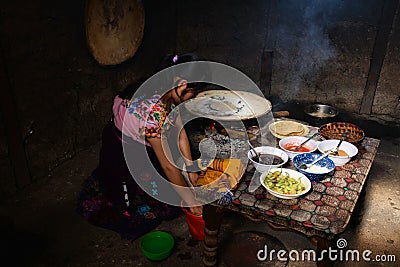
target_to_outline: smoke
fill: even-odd
[[[333,13],[338,7],[340,1],[336,0],[305,0],[303,1],[289,0],[287,1],[279,1],[279,13],[278,24],[276,28],[276,49],[278,54],[274,59],[276,65],[282,69],[282,74],[285,73],[285,83],[289,82],[294,89],[298,89],[301,84],[311,85],[315,80],[319,71],[326,65],[327,61],[335,57],[336,53],[335,49],[332,45],[326,30],[329,27],[330,19]]]

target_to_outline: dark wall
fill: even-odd
[[[294,101],[307,103],[322,102],[330,104],[347,111],[366,115],[375,119],[386,121],[396,121],[400,118],[399,97],[399,38],[398,0],[381,1],[377,0],[329,0],[325,1],[313,0],[295,1],[297,0],[245,1],[200,1],[194,4],[190,1],[181,1],[178,10],[181,15],[191,13],[183,22],[178,24],[177,47],[181,50],[194,50],[204,54],[215,60],[237,68],[258,83],[267,96],[277,96],[286,101]],[[270,87],[266,88],[262,81],[268,73],[263,72],[262,66],[264,54],[271,54],[266,59],[272,59],[272,71]]]
[[[262,1],[254,0],[154,1],[144,0],[145,12],[145,31],[142,43],[134,57],[117,66],[103,67],[96,62],[87,48],[85,36],[85,2],[76,0],[51,1],[47,0],[27,1],[18,0],[14,1],[2,1],[0,5],[2,62],[5,72],[2,90],[6,90],[12,98],[14,111],[2,112],[0,127],[0,165],[1,169],[0,194],[5,196],[16,191],[15,176],[15,160],[9,157],[9,141],[5,117],[16,122],[31,176],[34,181],[44,176],[78,152],[100,141],[102,127],[110,119],[112,99],[116,92],[144,75],[150,74],[165,53],[197,52],[211,60],[227,64],[240,70],[256,82],[267,97],[278,97],[284,101],[313,102],[324,102],[353,113],[382,122],[398,123],[400,116],[400,88],[399,67],[400,25],[397,0],[329,0],[325,1],[309,0]]]
[[[70,0],[56,1],[41,0],[27,1],[1,1],[1,44],[3,56],[3,64],[6,68],[6,76],[8,88],[1,88],[7,90],[13,101],[13,111],[2,109],[2,119],[0,125],[0,164],[1,168],[0,195],[5,196],[16,191],[15,169],[21,168],[20,163],[9,157],[9,148],[7,138],[7,133],[16,129],[6,129],[5,116],[17,122],[26,155],[30,171],[32,181],[44,176],[60,164],[74,156],[78,152],[100,141],[103,126],[110,119],[112,100],[116,93],[130,83],[134,82],[144,75],[150,74],[166,53],[172,53],[173,45],[172,36],[175,26],[174,21],[165,17],[175,11],[174,6],[166,2],[158,4],[153,1],[145,1],[146,16],[144,37],[141,45],[133,58],[117,66],[100,66],[92,56],[86,44],[85,29],[85,1]]]

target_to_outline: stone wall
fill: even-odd
[[[294,101],[304,103],[323,102],[349,112],[359,113],[364,95],[364,91],[368,80],[375,40],[382,16],[386,16],[384,8],[385,1],[368,0],[340,1],[323,1],[311,0],[305,1],[287,0],[278,1],[202,1],[195,4],[182,0],[178,6],[180,17],[185,17],[185,22],[178,24],[177,48],[181,51],[195,51],[215,60],[237,68],[246,74],[261,86],[261,59],[264,52],[272,53],[272,75],[270,88],[259,88],[269,97],[277,96],[284,101]],[[388,49],[377,88],[372,111],[368,116],[394,122],[399,119],[399,88],[398,84],[399,38],[399,20],[397,16],[388,41]]]
[[[396,16],[387,49],[387,53],[385,56],[384,63],[382,67],[379,81],[373,103],[372,112],[372,116],[381,116],[396,123],[400,123],[400,57],[400,20],[399,7],[397,10]]]
[[[51,1],[47,0],[29,1],[1,1],[1,45],[4,56],[3,63],[6,67],[9,90],[14,100],[15,114],[2,114],[2,116],[11,116],[18,122],[24,144],[25,151],[33,182],[49,173],[56,167],[72,157],[79,151],[99,142],[103,126],[110,119],[113,96],[128,84],[137,80],[144,75],[151,73],[166,53],[171,53],[171,34],[175,26],[172,21],[164,20],[169,10],[173,10],[174,5],[153,3],[145,3],[147,8],[145,31],[141,46],[133,58],[117,66],[102,67],[93,58],[86,44],[85,29],[85,1],[73,0]],[[6,196],[17,191],[13,167],[10,161],[4,120],[1,120],[0,164],[2,176],[0,180],[0,195]]]

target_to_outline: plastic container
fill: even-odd
[[[151,260],[158,261],[162,260],[168,257],[171,253],[174,246],[174,241],[173,237],[169,234],[165,232],[159,231],[154,231],[156,232],[151,232],[143,236],[140,240],[140,248],[142,252],[147,258]]]
[[[200,240],[204,240],[205,236],[204,230],[205,228],[205,223],[203,218],[202,215],[196,215],[192,213],[188,210],[188,208],[182,206],[182,209],[185,215],[187,224],[188,224],[189,231],[193,239]]]

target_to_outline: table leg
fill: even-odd
[[[222,217],[222,212],[221,208],[208,204],[203,207],[203,218],[205,222],[205,237],[203,245],[203,262],[204,266],[216,266],[217,264],[218,235]]]
[[[331,267],[333,266],[333,262],[331,261],[327,252],[329,247],[330,243],[328,240],[318,236],[314,236],[310,238],[310,239],[313,244],[316,245],[317,249],[317,257],[321,257],[322,251],[326,250],[325,251],[325,253],[323,255],[323,260],[319,261],[317,261],[317,266],[320,267]]]

